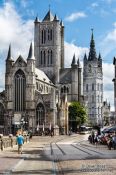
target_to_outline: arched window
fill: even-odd
[[[52,40],[52,29],[50,32],[50,40]]]
[[[61,93],[63,93],[63,87],[61,87]]]
[[[52,53],[53,54],[51,49],[50,56],[50,63],[52,66],[53,62],[53,58],[51,57],[53,57]]]
[[[40,65],[42,65],[42,50],[40,53]]]
[[[94,91],[94,84],[92,84],[92,91]]]
[[[44,29],[44,44],[46,40],[46,31]]]
[[[67,86],[67,93],[69,93],[69,88]]]
[[[45,111],[44,107],[42,103],[40,103],[37,105],[36,112],[36,124],[39,125],[37,124],[42,125],[43,125],[43,124],[45,121]]]
[[[4,107],[2,103],[0,103],[0,125],[4,125]]]
[[[64,93],[66,93],[66,89],[67,90],[65,85],[64,88]]]
[[[43,55],[43,63],[45,66],[46,62],[46,54],[44,50]]]
[[[44,32],[42,29],[41,40],[41,41],[43,45],[43,40]]]
[[[48,63],[47,61],[48,65],[49,67],[50,61],[50,53],[48,49]]]
[[[46,38],[46,30],[43,29],[41,32],[41,43],[44,44],[45,44]]]
[[[48,42],[50,39],[50,30],[48,28]]]
[[[25,96],[26,90],[25,92],[26,88],[26,79],[23,71],[22,70],[18,70],[15,75],[14,77],[15,85],[15,106],[14,104],[15,108],[15,111],[24,111],[25,109]]]

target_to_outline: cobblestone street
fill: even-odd
[[[48,174],[59,174],[76,175],[80,174],[81,175],[115,175],[116,173],[116,166],[115,168],[116,160],[116,152],[115,150],[111,150],[109,151],[106,146],[100,145],[97,146],[89,144],[85,137],[86,136],[78,135],[74,135],[70,136],[63,136],[47,137],[49,136],[43,137],[37,137],[39,136],[33,137],[33,139],[28,143],[24,144],[23,150],[23,154],[19,155],[17,152],[17,145],[12,148],[7,148],[2,152],[0,152],[0,174],[28,174],[32,175],[43,174],[43,175]],[[100,153],[99,152],[103,153],[103,157],[102,159],[102,154],[99,159],[97,153]],[[93,156],[92,151],[94,151],[96,158]],[[86,157],[87,152],[88,156]],[[105,159],[104,157],[105,155],[106,157]],[[55,145],[56,142],[56,147]],[[74,147],[71,146],[73,145]],[[87,151],[88,148],[88,153]]]

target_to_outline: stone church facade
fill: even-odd
[[[82,101],[82,93],[81,74],[82,70],[80,66],[79,59],[77,61],[74,54],[71,65],[71,68],[64,68],[64,26],[62,22],[57,17],[52,15],[50,9],[41,23],[36,17],[34,24],[35,25],[34,36],[34,43],[35,44],[31,43],[29,51],[28,58],[24,59],[21,55],[15,60],[12,56],[11,46],[9,46],[8,55],[6,61],[5,84],[5,90],[0,93],[0,133],[7,134],[11,133],[15,133],[18,128],[23,127],[28,130],[32,130],[34,134],[38,129],[45,128],[49,128],[51,125],[54,129],[54,134],[58,134],[60,128],[67,135],[69,127],[68,114],[68,104],[72,101]]]

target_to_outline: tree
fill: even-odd
[[[80,125],[79,126],[85,123],[85,121],[86,123],[88,118],[87,117],[87,112],[85,107],[78,102],[72,102],[69,107],[69,121],[74,121],[78,124],[76,125]]]

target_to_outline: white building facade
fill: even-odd
[[[90,49],[88,59],[85,53],[84,59],[83,72],[83,93],[86,99],[87,103],[86,103],[87,105],[89,121],[92,125],[102,125],[102,113],[103,95],[103,78],[102,65],[102,61],[100,53],[98,57],[96,56],[95,43],[94,41],[93,30],[92,33],[90,45]]]

